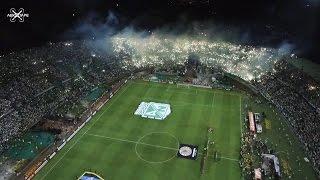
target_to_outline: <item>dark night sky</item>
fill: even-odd
[[[302,49],[302,55],[320,63],[320,50],[318,41],[320,32],[320,0],[215,0],[112,0],[71,0],[67,1],[59,0],[7,0],[7,2],[1,2],[1,9],[0,48],[5,51],[42,45],[48,41],[61,40],[61,35],[77,23],[86,17],[90,13],[94,12],[104,18],[109,10],[111,10],[120,16],[121,22],[124,24],[134,23],[138,27],[147,29],[160,27],[169,23],[178,21],[182,15],[189,21],[212,21],[225,24],[229,24],[250,29],[260,36],[269,35],[271,31],[281,34],[277,41],[282,41],[286,40],[294,43],[298,49]],[[12,7],[18,8],[23,7],[30,17],[26,18],[24,23],[10,23],[7,15]],[[272,30],[265,28],[271,26]]]

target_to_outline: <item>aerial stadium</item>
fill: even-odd
[[[201,26],[192,30],[176,33],[169,32],[168,28],[146,29],[127,27],[114,30],[114,18],[112,14],[112,23],[105,26],[108,30],[97,28],[104,36],[67,40],[47,41],[40,46],[7,51],[0,55],[0,151],[0,179],[28,179],[51,180],[77,179],[81,180],[138,179],[191,179],[224,179],[229,180],[252,179],[318,179],[320,175],[320,65],[307,59],[291,50],[283,47],[231,41]],[[212,1],[170,1],[170,6],[174,6],[178,9],[207,6]],[[114,7],[121,8],[120,0]],[[78,33],[73,30],[67,33]]]

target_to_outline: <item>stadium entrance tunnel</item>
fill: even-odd
[[[135,151],[138,158],[146,162],[151,163],[164,163],[169,161],[175,158],[176,154],[179,149],[179,142],[177,138],[173,135],[167,132],[151,132],[141,137],[138,141],[135,146]]]

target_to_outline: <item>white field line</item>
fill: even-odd
[[[193,105],[205,107],[211,108],[213,106],[210,104],[200,104],[192,103],[184,101],[173,101],[173,105],[172,103],[169,105],[174,106],[180,106]],[[149,101],[156,101],[161,102],[168,103],[170,102],[166,99],[167,100],[162,99],[152,98],[146,98],[136,97],[137,99]]]
[[[209,89],[198,87],[192,87],[194,88],[199,92],[211,92],[212,90],[216,93],[221,94],[225,94],[226,92],[226,91],[222,90],[221,91],[216,89]],[[175,86],[174,87],[170,89],[172,90],[168,90],[170,93],[170,91],[174,91],[175,93],[179,93],[189,95],[194,95],[194,93],[181,92],[180,90],[184,88],[180,88]],[[227,93],[228,95],[235,96],[241,96],[241,95],[235,92],[233,92],[227,91]],[[131,82],[134,84],[142,85],[146,85],[147,84],[136,82]],[[155,87],[149,87],[152,88],[157,88]],[[169,85],[170,87],[170,84],[166,84]],[[225,92],[220,92],[223,91]],[[160,84],[162,84],[161,82]]]
[[[228,160],[238,162],[240,161],[237,159],[227,157],[223,156],[222,156],[219,158]],[[203,153],[198,152],[199,155],[203,155]],[[210,155],[208,156],[212,157],[215,155]]]
[[[229,158],[227,157],[221,156],[222,159],[226,159],[227,160],[239,162],[239,160],[233,158]]]
[[[144,143],[136,141],[134,141],[126,139],[116,138],[108,136],[97,135],[97,134],[86,133],[86,135],[102,138],[107,139],[118,141],[130,143],[135,144],[139,144],[153,147],[167,149],[175,151],[176,151],[180,150],[178,148],[174,148],[163,146],[152,144]],[[238,162],[239,160],[232,158],[221,156],[222,159],[231,160],[229,161],[234,161]],[[202,155],[202,153],[198,152],[198,154]],[[209,155],[212,156],[214,155]]]
[[[241,95],[227,91],[221,92],[217,90],[213,89],[210,89],[200,88],[201,87],[197,88],[197,91],[201,93],[202,92],[211,92],[213,91],[214,93],[227,95],[232,96],[241,96]],[[179,94],[179,93],[181,94],[190,95],[194,95],[194,93],[183,92],[179,91],[180,89],[181,88],[176,88],[174,89],[172,88],[173,89],[168,92],[172,91]],[[174,90],[176,89],[177,89],[178,90]]]
[[[127,90],[129,85],[126,85],[126,89],[125,89],[121,92],[122,93],[117,95],[117,96],[109,105],[100,115],[92,124],[76,141],[73,145],[69,147],[69,148],[61,157],[47,172],[41,179],[42,180],[52,171],[55,167],[64,157],[79,141],[95,124],[104,114],[112,105],[118,98],[122,94]]]
[[[115,138],[113,137],[99,135],[87,133],[86,135],[94,136],[97,137],[107,139],[118,141],[130,143],[137,144],[139,144],[153,147],[167,149],[176,151],[180,150],[178,148],[174,148],[158,145],[146,143],[135,141],[130,140],[126,139]]]

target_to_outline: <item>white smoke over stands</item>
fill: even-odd
[[[290,55],[292,47],[289,43],[283,43],[280,47],[276,49],[237,44],[236,42],[240,41],[245,37],[246,41],[250,41],[249,35],[241,33],[228,33],[230,29],[222,26],[214,26],[210,23],[191,23],[191,26],[179,23],[172,27],[165,27],[151,33],[148,31],[136,31],[131,27],[126,27],[119,31],[118,27],[119,21],[117,17],[110,11],[104,22],[92,23],[97,16],[93,14],[76,26],[70,33],[78,35],[84,38],[88,38],[92,40],[92,36],[97,37],[86,44],[95,52],[99,49],[113,54],[123,61],[124,68],[133,67],[159,66],[166,63],[177,64],[184,64],[190,56],[198,58],[201,63],[210,67],[216,67],[247,80],[251,80],[255,78],[259,78],[264,74],[274,70],[274,64],[283,56]],[[181,33],[181,28],[184,35],[176,35]]]
[[[183,35],[179,36],[174,36],[156,33],[146,36],[141,35],[140,33],[131,32],[129,33],[120,33],[111,37],[112,46],[115,54],[120,57],[124,55],[130,57],[125,66],[133,65],[137,67],[154,66],[162,65],[166,62],[172,62],[178,64],[184,64],[188,59],[190,55],[196,55],[201,63],[210,67],[218,67],[229,73],[233,74],[247,80],[251,80],[255,78],[259,78],[264,74],[270,71],[273,71],[274,64],[281,58],[281,56],[276,49],[247,46],[248,45],[238,45],[221,41],[211,41],[207,39]]]

